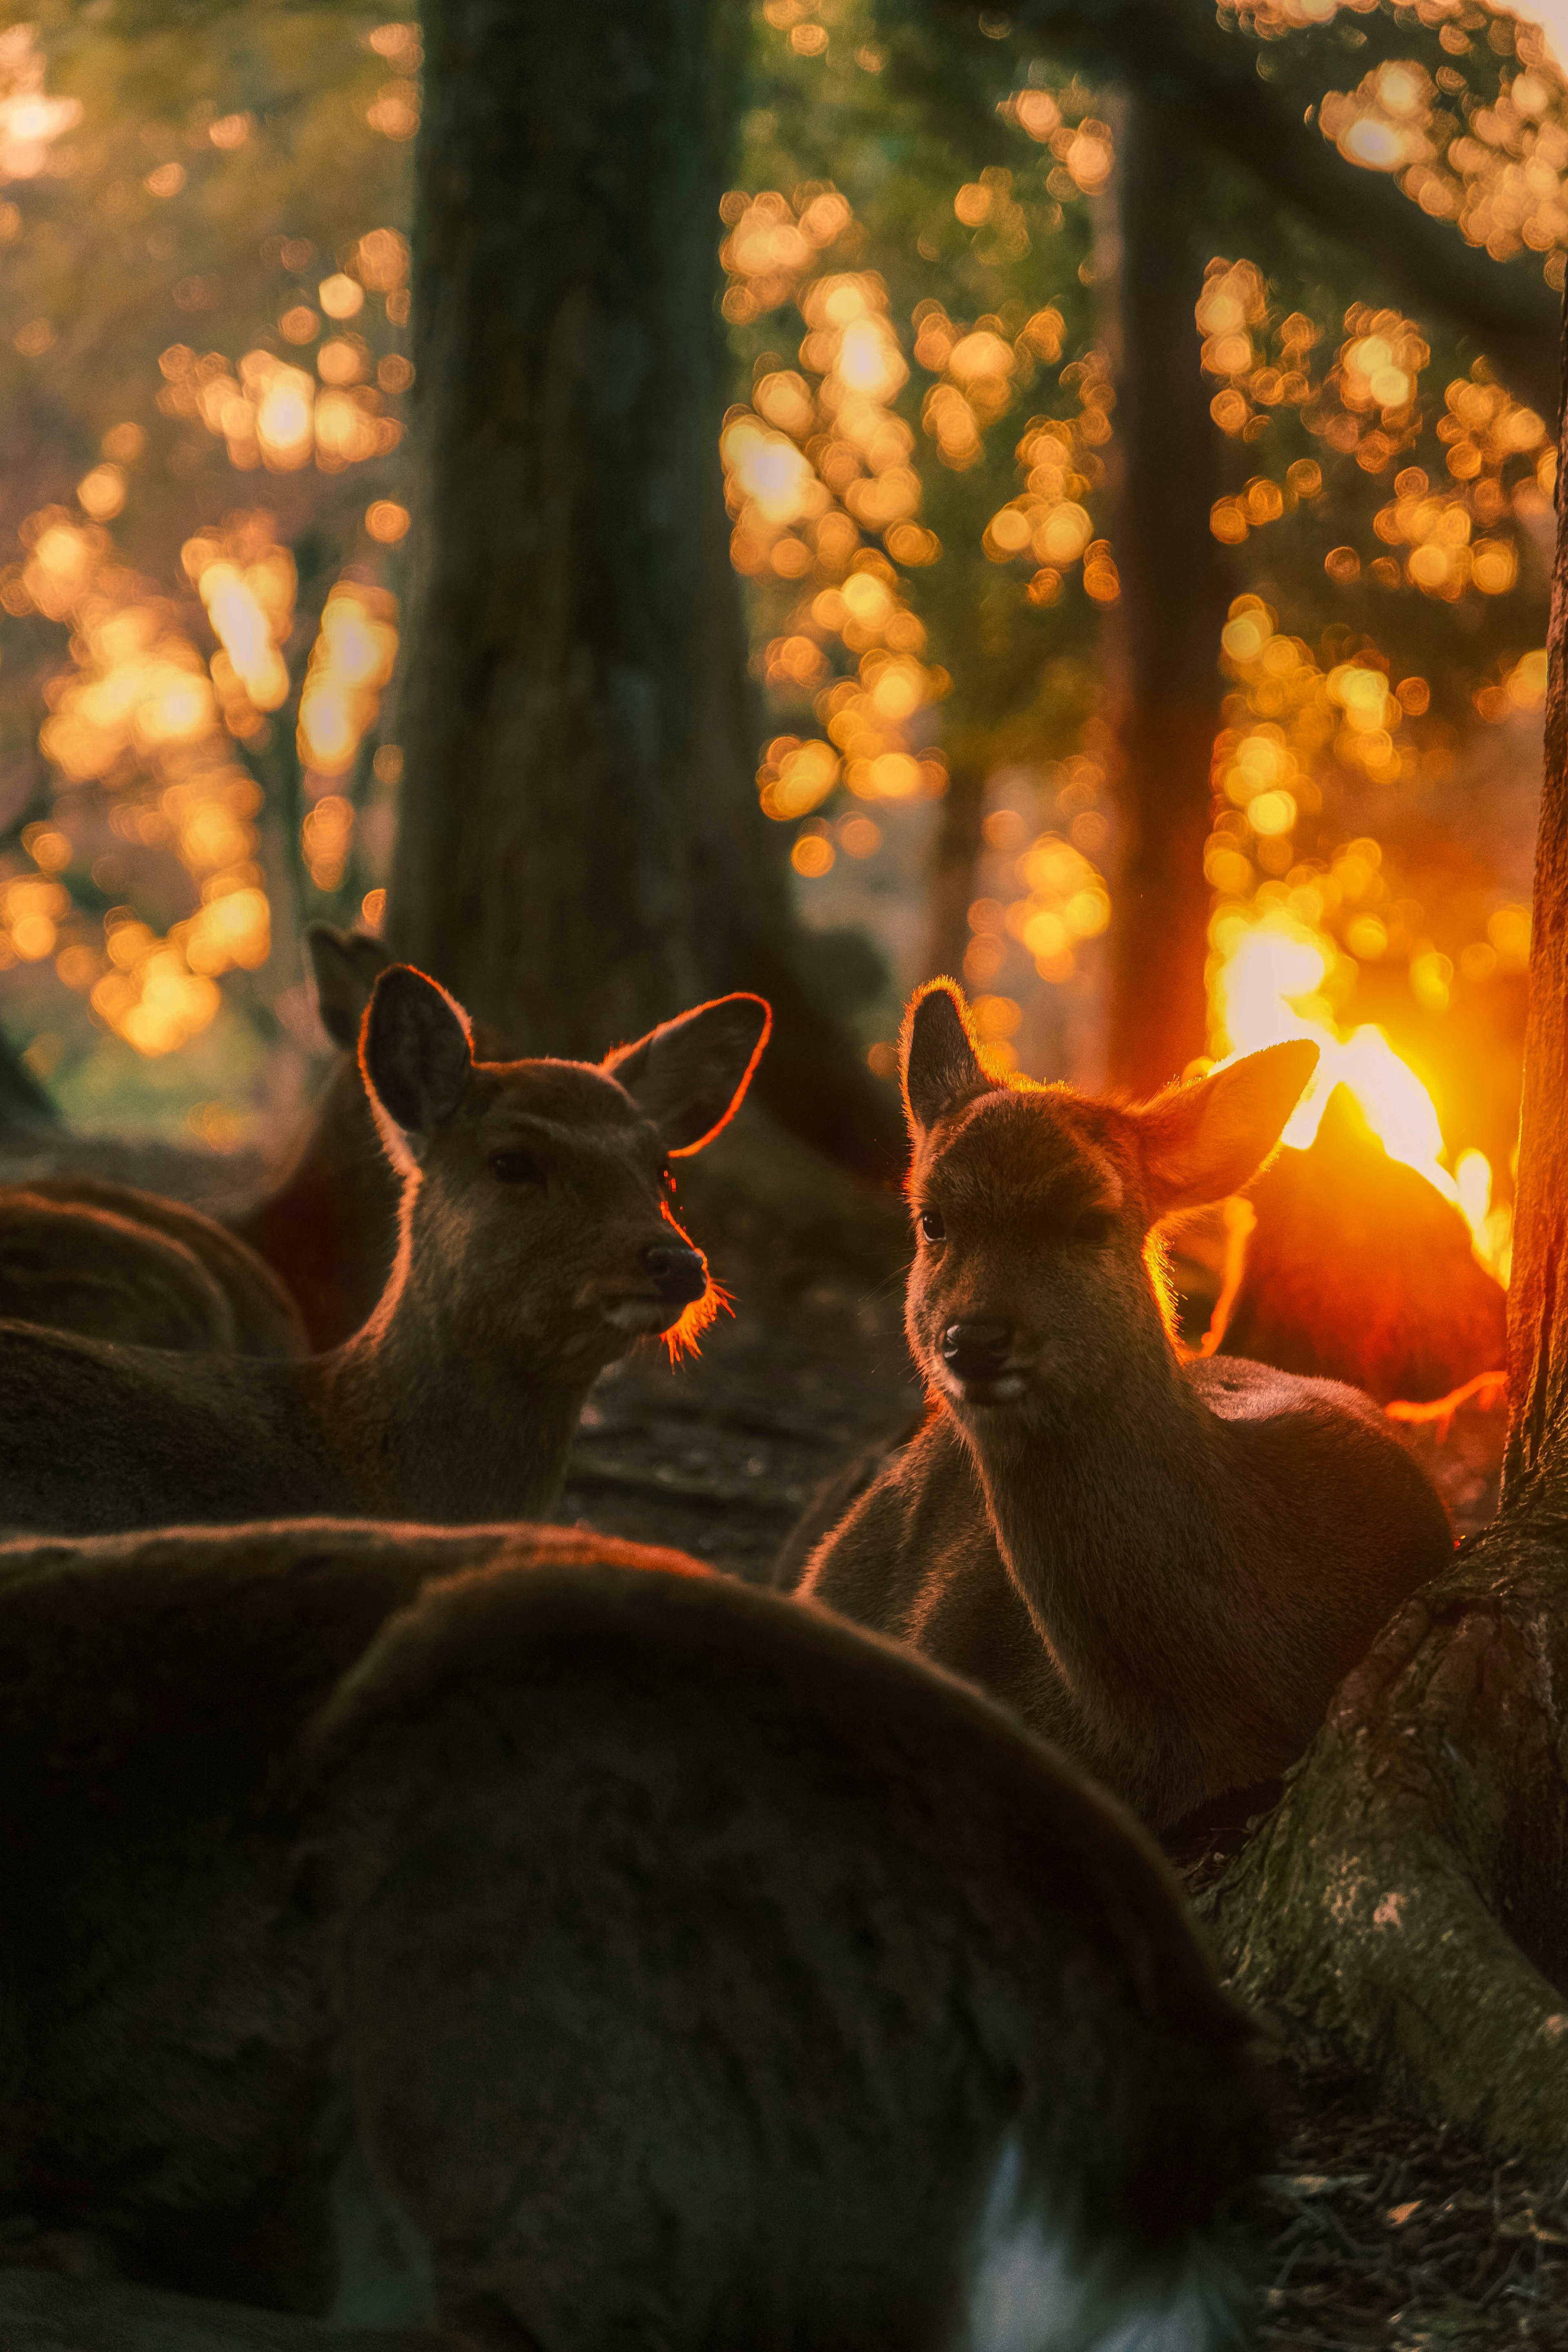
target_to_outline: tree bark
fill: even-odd
[[[595,1056],[707,994],[753,986],[773,1002],[777,1026],[758,1087],[786,1122],[864,1174],[887,1178],[902,1164],[897,1109],[812,987],[791,912],[784,840],[759,811],[752,780],[760,726],[748,688],[739,592],[730,566],[716,445],[727,376],[716,306],[718,207],[731,158],[745,18],[737,0],[627,0],[577,10],[512,0],[426,0],[425,116],[415,165],[414,329],[422,507],[399,710],[406,769],[387,931],[395,952],[430,969],[525,1051]]]
[[[920,977],[924,978],[945,974],[963,981],[964,957],[971,940],[968,914],[975,897],[984,843],[983,830],[986,779],[983,766],[973,761],[953,763],[931,850],[927,878],[927,944]]]
[[[1119,753],[1115,781],[1124,824],[1120,885],[1113,891],[1109,1072],[1112,1083],[1149,1096],[1204,1050],[1206,1032],[1205,967],[1209,902],[1203,852],[1209,827],[1213,746],[1220,723],[1219,635],[1226,614],[1226,576],[1209,518],[1216,489],[1216,433],[1200,366],[1194,307],[1203,278],[1199,226],[1207,216],[1205,157],[1183,117],[1135,90],[1115,101],[1116,176],[1096,255],[1107,283],[1106,318],[1118,395],[1115,451],[1119,482],[1112,523],[1121,595],[1108,615],[1117,686]]]
[[[1568,539],[1562,496],[1550,630],[1545,778],[1538,845],[1510,1349],[1513,1416],[1500,1516],[1392,1625],[1339,1696],[1332,1716],[1275,1813],[1209,1898],[1213,1925],[1244,1995],[1282,2017],[1298,2046],[1349,2059],[1387,2101],[1455,2126],[1483,2147],[1559,2168],[1568,2161],[1568,1322],[1564,1316],[1568,1129]]]

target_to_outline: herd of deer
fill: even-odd
[[[1208,2352],[1247,2335],[1246,2200],[1268,2144],[1251,2029],[1217,1986],[1152,1834],[1282,1771],[1306,1748],[1340,1678],[1451,1546],[1443,1506],[1365,1395],[1232,1357],[1187,1361],[1173,1341],[1162,1221],[1237,1192],[1269,1157],[1314,1063],[1310,1045],[1277,1045],[1132,1108],[987,1074],[949,983],[916,996],[901,1040],[914,1243],[906,1324],[929,1414],[773,1592],[746,1587],[679,1555],[545,1524],[590,1385],[643,1335],[697,1332],[713,1307],[706,1261],[671,1216],[671,1162],[708,1144],[740,1102],[767,1037],[767,1006],[743,994],[698,1007],[597,1065],[505,1058],[437,985],[367,941],[317,929],[311,943],[323,1022],[342,1052],[305,1153],[279,1190],[234,1223],[74,1167],[70,1140],[22,1138],[0,1217],[0,1769],[7,1896],[0,1920],[1,2343],[17,2352],[279,2352],[288,2345],[527,2352]],[[98,2250],[94,2276],[45,2275],[59,2245]]]

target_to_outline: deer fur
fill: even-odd
[[[0,1317],[163,1349],[226,1349],[246,1354],[303,1356],[310,1343],[293,1299],[270,1267],[216,1220],[184,1204],[126,1185],[79,1175],[69,1178],[38,1177],[26,1186],[0,1189]]]
[[[367,1323],[338,1350],[293,1361],[128,1348],[13,1321],[0,1325],[0,1528],[71,1533],[292,1514],[372,1514],[455,1523],[522,1517],[550,1507],[584,1399],[595,1376],[642,1335],[700,1328],[717,1306],[702,1259],[668,1213],[668,1160],[702,1149],[743,1095],[766,1036],[768,1008],[754,996],[725,997],[666,1024],[596,1066],[557,1060],[476,1064],[462,1013],[431,980],[399,965],[381,974],[365,1017],[362,1052],[366,1086],[402,1179],[400,1247],[387,1287]]]
[[[317,922],[306,927],[306,943],[321,1024],[338,1052],[300,1150],[279,1183],[247,1210],[229,1218],[230,1229],[273,1268],[298,1304],[313,1348],[320,1352],[337,1347],[360,1328],[383,1294],[396,1255],[400,1191],[397,1171],[384,1151],[359,1064],[359,1033],[376,980],[393,960],[380,940]],[[506,1042],[486,1024],[471,1024],[477,1057],[492,1063],[511,1059]]]
[[[479,2352],[471,2338],[448,2331],[346,2328],[330,2322],[163,2291],[109,2279],[24,2266],[9,2248],[6,2265],[0,2268],[0,2342],[7,2352]]]
[[[181,1532],[0,1550],[0,1810],[6,1843],[0,2162],[5,2201],[48,2230],[87,2232],[133,2281],[384,2327],[441,2324],[485,2352],[745,2344],[760,2352],[1122,2352],[1129,2343],[1219,2352],[1238,2305],[1221,2222],[1267,2152],[1242,2019],[1221,1995],[1160,1860],[1118,1810],[980,1694],[823,1612],[713,1576],[685,1557],[562,1528],[438,1530],[314,1524]]]
[[[1478,1374],[1507,1366],[1506,1292],[1495,1276],[1477,1261],[1467,1220],[1418,1171],[1390,1158],[1343,1086],[1330,1097],[1316,1137],[1307,1150],[1283,1150],[1251,1192],[1256,1224],[1246,1243],[1243,1276],[1219,1343],[1223,1353],[1253,1358],[1295,1372],[1345,1381],[1384,1403],[1396,1399],[1429,1401],[1445,1397]]]
[[[1238,1190],[1273,1149],[1316,1058],[1310,1045],[1281,1044],[1133,1108],[985,1072],[959,990],[937,982],[912,1001],[901,1042],[917,1250],[907,1289],[906,1336],[928,1391],[929,1419],[811,1556],[800,1592],[915,1647],[998,1695],[1155,1826],[1168,1826],[1223,1792],[1272,1780],[1307,1746],[1335,1687],[1397,1605],[1451,1556],[1451,1537],[1440,1500],[1370,1401],[1349,1388],[1227,1358],[1183,1363],[1173,1340],[1158,1230],[1160,1220]]]

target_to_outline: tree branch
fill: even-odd
[[[1369,270],[1388,279],[1407,300],[1436,309],[1478,338],[1514,391],[1550,419],[1556,415],[1558,377],[1555,299],[1531,262],[1500,263],[1406,197],[1394,178],[1349,164],[1304,116],[1299,82],[1289,91],[1260,79],[1258,66],[1285,57],[1285,45],[1261,43],[1221,26],[1208,9],[1189,0],[1017,0],[1014,19],[1021,31],[1094,80],[1134,86],[1158,103],[1182,111],[1203,136],[1249,171],[1264,187],[1325,233],[1364,254]],[[883,0],[884,23],[928,17],[931,0]],[[1433,37],[1415,25],[1389,28],[1400,54],[1418,56]],[[937,0],[943,16],[973,25],[973,0]]]

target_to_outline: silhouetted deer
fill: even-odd
[[[1476,1260],[1467,1220],[1420,1173],[1389,1156],[1342,1086],[1331,1095],[1310,1148],[1282,1152],[1251,1192],[1257,1223],[1246,1242],[1244,1273],[1219,1345],[1224,1352],[1255,1358],[1289,1370],[1351,1381],[1381,1402],[1442,1399],[1479,1374],[1506,1366],[1506,1292],[1497,1278]]]
[[[1237,1190],[1272,1150],[1316,1059],[1310,1044],[1280,1044],[1134,1109],[985,1073],[974,1049],[961,993],[940,982],[914,999],[904,1025],[903,1077],[913,1155],[908,1187],[917,1234],[905,1328],[930,1396],[930,1419],[812,1556],[800,1591],[915,1646],[1000,1695],[1156,1825],[1169,1825],[1220,1793],[1269,1780],[1305,1748],[1334,1688],[1400,1601],[1450,1557],[1450,1531],[1437,1497],[1366,1397],[1228,1357],[1183,1365],[1173,1344],[1158,1222]]]
[[[683,1014],[595,1066],[548,1060],[476,1064],[462,1013],[433,982],[403,965],[382,973],[364,1020],[363,1066],[391,1153],[403,1171],[400,1249],[387,1288],[365,1326],[340,1349],[298,1362],[121,1347],[14,1321],[0,1325],[0,1527],[76,1532],[313,1511],[395,1515],[450,1523],[525,1516],[552,1502],[584,1394],[597,1373],[641,1335],[699,1328],[716,1308],[705,1262],[668,1213],[668,1159],[699,1150],[731,1115],[762,1051],[770,1016],[760,998],[732,995]]]
[[[478,2347],[920,2352],[1218,2352],[1237,2305],[1220,2221],[1266,2153],[1241,2019],[1219,1993],[1163,1867],[1121,1813],[982,1695],[824,1613],[711,1575],[683,1556],[564,1529],[429,1530],[315,1524],[173,1533],[0,1552],[0,1807],[7,1859],[0,2047],[7,2084],[7,2198],[45,2226],[97,2234],[133,2278],[378,2326],[437,2316]]]

